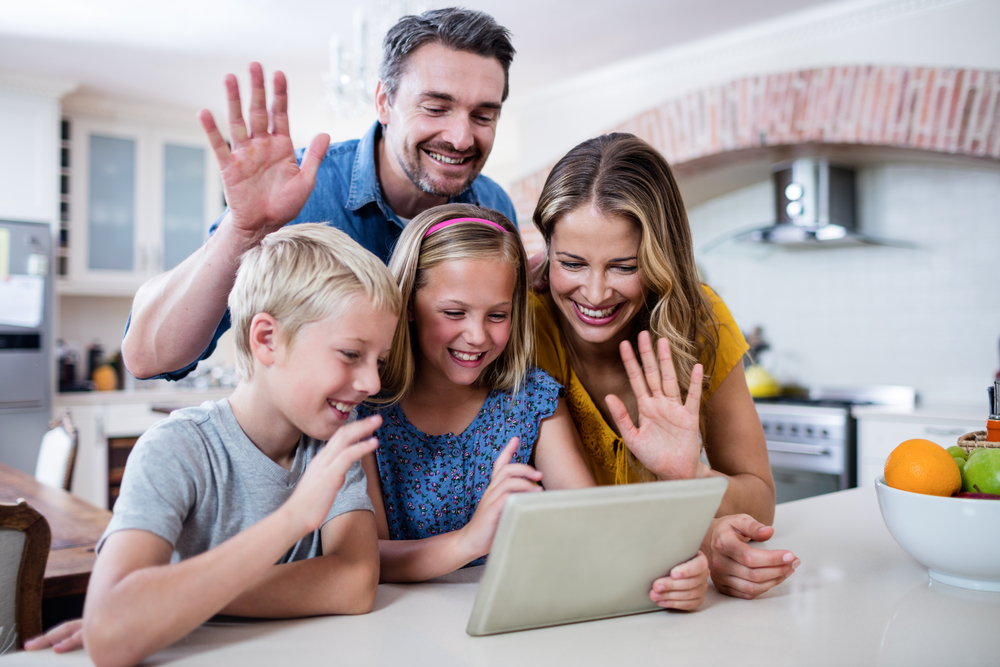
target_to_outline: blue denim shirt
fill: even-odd
[[[386,263],[404,224],[383,200],[376,172],[374,153],[376,142],[381,133],[381,126],[377,121],[362,138],[331,145],[319,167],[313,191],[298,216],[288,223],[324,222],[343,231]],[[516,216],[512,202],[500,186],[487,177],[480,175],[467,190],[452,198],[450,202],[468,203],[496,210],[504,214],[516,225]],[[221,335],[232,326],[228,309],[217,328],[212,340],[199,359],[183,369],[155,377],[178,380],[186,376],[199,362],[212,354]],[[225,213],[210,228],[209,234],[213,234],[223,218]],[[305,150],[300,148],[296,153],[300,163]]]

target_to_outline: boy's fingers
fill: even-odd
[[[225,84],[227,92],[228,114],[228,121],[230,129],[230,137],[232,142],[233,148],[237,148],[245,142],[247,138],[247,132],[242,115],[242,109],[237,78],[232,74],[228,74],[225,80]]]
[[[224,169],[228,163],[231,153],[230,149],[221,134],[210,111],[206,109],[202,109],[198,115],[199,120],[205,132],[217,161],[220,168]]]
[[[251,83],[251,98],[249,111],[250,137],[260,136],[266,133],[268,128],[268,116],[266,106],[266,95],[264,83],[264,76],[262,66],[256,62],[252,62],[249,68]]]
[[[676,566],[669,572],[669,578],[676,579],[693,577],[708,570],[708,562],[703,552],[699,551],[696,556],[687,561]]]
[[[271,123],[269,128],[271,133],[289,136],[289,126],[287,112],[287,82],[283,72],[279,71],[274,72],[273,79],[273,95],[270,118]]]

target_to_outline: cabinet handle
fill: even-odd
[[[964,428],[958,427],[937,427],[927,426],[925,429],[925,434],[940,436],[957,436],[962,435],[967,432]]]

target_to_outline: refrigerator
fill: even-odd
[[[33,474],[41,441],[51,419],[54,371],[52,350],[53,276],[52,232],[49,224],[0,220],[0,462]]]

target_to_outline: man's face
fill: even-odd
[[[410,181],[423,192],[440,197],[455,196],[468,188],[479,174],[492,149],[505,81],[500,61],[463,51],[456,51],[439,44],[426,44],[410,55],[391,103],[380,83],[376,102],[380,121],[384,126],[384,137],[388,155],[395,158],[396,164],[385,165],[395,171],[401,170]]]

